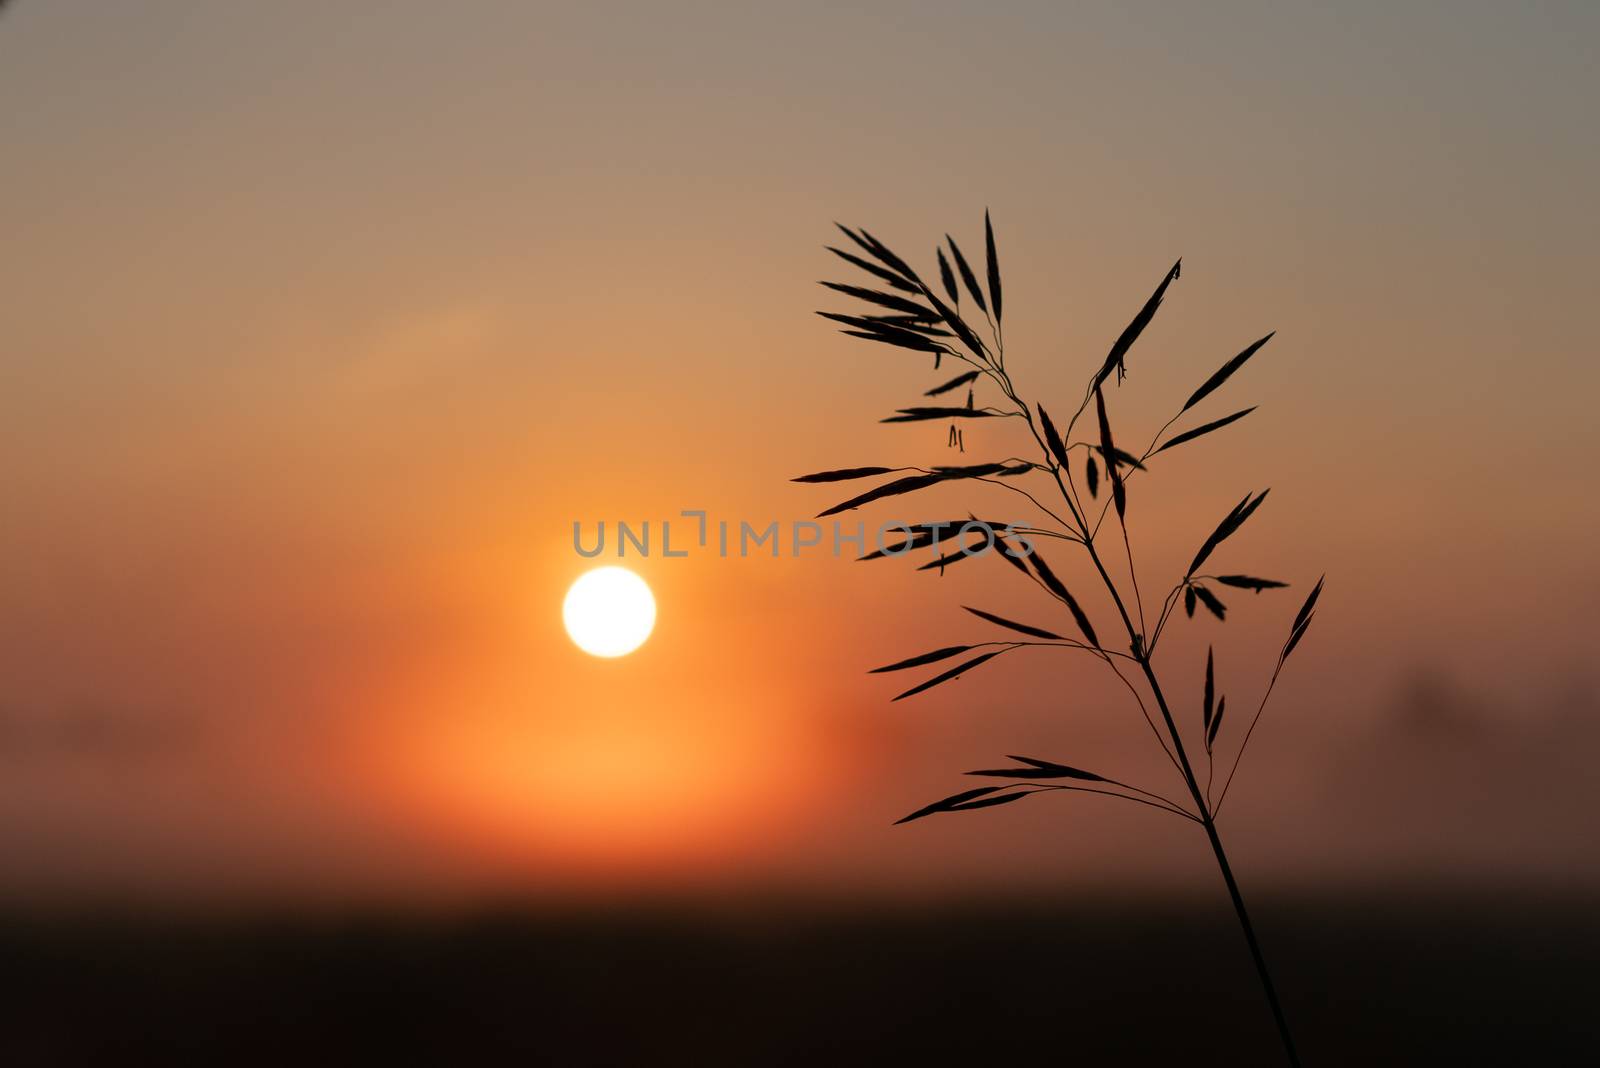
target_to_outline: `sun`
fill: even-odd
[[[627,655],[641,646],[653,630],[656,614],[655,600],[648,585],[636,574],[621,566],[606,566],[587,572],[576,580],[568,591],[563,606],[563,618],[568,635],[580,649],[594,656],[612,658]]]

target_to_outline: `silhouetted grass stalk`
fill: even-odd
[[[919,694],[1018,648],[1045,647],[1085,651],[1102,661],[1126,688],[1188,792],[1193,810],[1158,793],[1053,761],[1013,756],[1019,767],[978,770],[967,774],[1011,780],[1001,785],[968,789],[915,811],[898,822],[1010,803],[1039,792],[1096,792],[1187,818],[1203,828],[1241,926],[1290,1063],[1299,1064],[1290,1029],[1217,827],[1217,815],[1286,661],[1309,626],[1322,586],[1320,579],[1296,616],[1260,702],[1213,804],[1214,751],[1226,709],[1226,698],[1216,694],[1214,654],[1208,651],[1199,729],[1208,768],[1204,788],[1152,658],[1181,598],[1189,618],[1200,604],[1222,621],[1227,610],[1213,586],[1260,592],[1287,584],[1242,574],[1202,575],[1200,567],[1253,514],[1268,494],[1245,495],[1205,541],[1182,578],[1163,598],[1154,628],[1149,628],[1127,523],[1127,485],[1156,454],[1229,426],[1255,409],[1247,408],[1161,440],[1182,416],[1221,386],[1273,336],[1268,334],[1233,357],[1199,387],[1137,457],[1116,447],[1104,392],[1112,374],[1122,383],[1128,352],[1155,314],[1182,266],[1175,263],[1099,365],[1062,435],[1042,405],[1031,406],[1019,396],[1006,367],[1002,329],[1002,287],[992,228],[985,214],[987,292],[953,238],[936,255],[947,304],[906,262],[866,231],[839,227],[861,253],[829,248],[888,287],[882,290],[825,281],[822,285],[868,304],[864,314],[818,313],[845,326],[844,334],[931,356],[936,371],[947,357],[971,368],[922,394],[938,398],[966,386],[966,405],[905,407],[883,422],[951,421],[950,444],[965,450],[960,421],[989,418],[1021,418],[1043,461],[1014,458],[962,466],[850,468],[802,476],[800,482],[836,482],[888,474],[901,476],[822,512],[818,518],[950,481],[965,480],[1000,486],[1032,503],[1049,522],[1004,525],[973,519],[917,524],[897,551],[931,548],[936,558],[922,568],[944,570],[969,558],[965,536],[976,527],[1004,560],[1068,610],[1083,641],[971,607],[969,613],[1034,640],[980,642],[937,649],[874,670],[887,673],[938,663],[973,651],[978,654],[902,692],[895,701]],[[1115,609],[1129,652],[1105,647],[1090,617],[1032,543],[1035,537],[1080,544]],[[1113,578],[1102,553],[1101,527],[1114,510],[1128,575],[1126,587]],[[1064,507],[1064,515],[1015,482],[1031,474],[1047,474]],[[960,313],[962,285],[984,317],[992,347]],[[985,381],[999,391],[1006,406],[976,406],[975,387]],[[1097,433],[1080,441],[1073,436],[1092,403]],[[1080,451],[1085,485],[1082,493],[1072,472],[1074,453]],[[1141,680],[1159,715],[1159,725],[1136,682]],[[1102,471],[1110,491],[1104,502],[1098,497]],[[901,555],[881,549],[861,559]],[[1041,781],[1075,779],[1077,785]],[[1138,669],[1131,680],[1123,665]],[[954,540],[956,552],[940,548]]]

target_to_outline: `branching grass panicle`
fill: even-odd
[[[1147,606],[1128,533],[1130,485],[1145,486],[1155,456],[1231,426],[1256,410],[1248,407],[1168,434],[1189,412],[1228,382],[1274,335],[1252,341],[1205,380],[1137,455],[1120,446],[1106,396],[1125,379],[1128,356],[1181,274],[1182,260],[1174,263],[1092,372],[1064,424],[1020,396],[1006,367],[1000,266],[992,226],[986,211],[984,279],[949,234],[936,252],[938,291],[868,230],[838,226],[850,246],[828,250],[867,275],[867,285],[823,281],[822,286],[865,305],[853,313],[819,311],[853,337],[931,359],[939,380],[921,393],[930,403],[902,407],[883,423],[949,421],[948,443],[965,452],[964,427],[979,419],[1020,419],[1035,455],[955,466],[850,468],[802,476],[794,482],[827,483],[893,476],[819,513],[821,518],[954,481],[985,483],[1031,503],[1040,518],[1023,523],[965,519],[912,525],[900,542],[862,556],[870,561],[928,548],[934,557],[920,569],[942,569],[979,556],[963,548],[970,533],[983,534],[997,557],[1036,585],[1062,619],[1017,621],[982,608],[964,606],[971,616],[1018,637],[946,646],[873,669],[880,674],[928,668],[934,672],[893,699],[911,698],[1022,648],[1068,649],[1098,660],[1120,680],[1181,782],[1183,793],[1175,797],[1045,758],[1012,756],[1015,766],[967,773],[1004,782],[963,790],[911,812],[897,823],[1009,804],[1042,794],[1088,792],[1119,798],[1192,822],[1206,835],[1242,929],[1290,1063],[1299,1065],[1294,1041],[1217,828],[1217,817],[1280,675],[1313,619],[1322,584],[1320,578],[1292,620],[1260,703],[1241,733],[1227,714],[1226,696],[1219,690],[1215,651],[1209,649],[1196,714],[1181,729],[1169,695],[1195,683],[1163,678],[1154,657],[1180,603],[1187,618],[1201,608],[1223,621],[1228,611],[1223,592],[1282,590],[1286,582],[1239,573],[1214,574],[1202,569],[1267,500],[1267,490],[1247,493],[1201,542],[1186,572]],[[1037,547],[1041,540],[1073,546],[1114,610],[1113,639],[1098,631],[1088,610]],[[992,403],[978,404],[979,391],[995,394]],[[944,361],[964,367],[951,378]],[[1204,753],[1203,773],[1190,753]],[[1116,530],[1103,529],[1113,514]]]

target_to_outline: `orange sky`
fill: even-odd
[[[871,665],[979,633],[960,603],[1036,619],[1045,608],[1001,569],[935,576],[829,558],[637,560],[661,607],[656,634],[638,654],[610,663],[585,657],[560,633],[561,594],[588,565],[570,550],[572,522],[659,521],[692,507],[735,522],[804,519],[847,495],[785,481],[830,466],[947,462],[943,427],[876,423],[936,382],[926,367],[833,334],[820,319],[833,219],[865,224],[923,266],[944,230],[978,250],[983,208],[993,209],[1005,272],[1008,363],[1024,393],[1063,409],[1170,262],[1186,265],[1114,400],[1117,417],[1144,439],[1207,373],[1267,329],[1279,334],[1208,412],[1263,405],[1238,427],[1174,456],[1135,503],[1140,566],[1168,576],[1244,490],[1273,486],[1272,498],[1228,552],[1235,569],[1292,580],[1295,592],[1238,601],[1226,631],[1198,622],[1172,641],[1169,670],[1195,683],[1211,640],[1243,705],[1309,582],[1331,575],[1319,622],[1283,685],[1230,811],[1243,869],[1266,881],[1462,870],[1526,877],[1569,867],[1577,828],[1559,812],[1595,801],[1592,788],[1552,773],[1593,740],[1593,562],[1596,361],[1588,285],[1596,235],[1591,11],[1576,7],[1308,11],[886,6],[865,11],[707,4],[552,13],[535,6],[146,4],[138,10],[21,0],[0,17],[4,347],[0,360],[0,836],[5,894],[452,894],[757,884],[811,889],[1212,879],[1188,827],[1086,798],[890,829],[888,823],[1006,752],[1031,752],[1179,790],[1118,693],[1083,664],[1032,659],[897,705]],[[971,458],[1016,453],[1015,427],[968,430]],[[1516,788],[1500,803],[1489,769]]]

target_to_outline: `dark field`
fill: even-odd
[[[8,919],[0,939],[8,989],[0,1035],[0,1062],[10,1065],[263,1062],[336,1063],[361,1054],[438,1063],[665,1064],[964,1063],[1277,1064],[1275,1036],[1232,919],[1221,907],[1102,902],[1059,907],[996,903],[907,908],[653,907],[486,912],[442,918]],[[1600,919],[1588,900],[1436,900],[1416,895],[1385,903],[1261,901],[1257,919],[1308,1064],[1600,1064]]]

